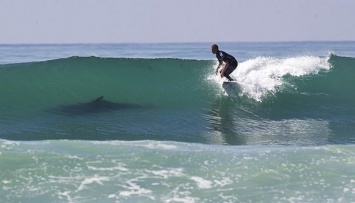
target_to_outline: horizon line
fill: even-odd
[[[304,42],[312,43],[329,42],[333,43],[342,42],[355,42],[355,40],[289,40],[291,41],[286,40],[284,41],[225,41],[207,42],[209,41],[201,42],[69,42],[71,43],[63,42],[64,43],[59,42],[47,43],[48,42],[42,43],[34,43],[30,42],[20,43],[2,43],[1,41],[0,45],[90,45],[105,44],[109,45],[110,44],[162,44],[202,44],[213,43],[211,44],[218,43],[223,43],[221,44],[230,43],[306,43]]]

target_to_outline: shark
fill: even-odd
[[[119,103],[108,101],[103,99],[104,97],[105,96],[101,96],[89,102],[68,105],[64,105],[53,108],[48,110],[48,112],[58,114],[72,116],[84,115],[105,112],[113,111],[131,109],[142,108],[140,105],[127,103]]]

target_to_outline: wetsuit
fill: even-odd
[[[224,75],[227,79],[231,81],[232,79],[229,75],[237,68],[238,64],[237,60],[231,55],[223,51],[219,51],[216,53],[216,57],[220,63],[224,62],[228,62],[229,66],[226,69],[224,73]]]

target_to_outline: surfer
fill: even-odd
[[[215,72],[217,74],[220,67],[222,66],[223,62],[225,63],[224,67],[221,69],[220,73],[221,77],[226,77],[229,81],[233,81],[233,80],[230,76],[231,73],[237,68],[238,64],[237,60],[231,55],[223,51],[220,51],[217,44],[213,44],[211,48],[213,54],[215,54],[217,59],[218,59],[219,63]]]

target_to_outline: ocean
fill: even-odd
[[[211,43],[115,44],[64,44],[0,45],[0,202],[7,202],[252,202],[355,202],[355,42],[235,42],[231,43],[218,43],[220,49],[235,56],[239,63],[238,68],[231,75],[238,85],[227,88],[222,85],[225,79],[213,74],[217,61],[211,51]]]

